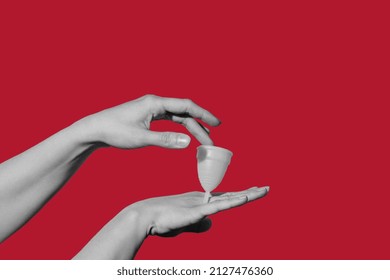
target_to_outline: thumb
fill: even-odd
[[[180,133],[170,132],[159,132],[149,131],[146,135],[146,139],[145,139],[148,145],[160,146],[161,147],[166,148],[179,149],[186,148],[189,144],[191,140],[191,139],[188,135]]]

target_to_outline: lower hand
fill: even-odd
[[[149,235],[155,235],[167,237],[175,236],[183,232],[203,232],[208,230],[211,226],[211,220],[206,216],[225,210],[242,205],[265,196],[269,192],[269,187],[259,188],[255,187],[244,191],[239,192],[223,193],[214,194],[209,203],[205,204],[203,202],[204,193],[198,192],[193,192],[170,196],[160,197],[145,200],[132,204],[124,209],[99,231],[90,242],[73,258],[78,259],[133,259],[144,240]]]
[[[221,193],[213,194],[209,203],[205,204],[203,202],[204,193],[200,192],[191,192],[178,195],[168,196],[149,199],[138,202],[130,206],[131,210],[137,212],[141,216],[143,221],[148,221],[146,230],[148,235],[155,235],[167,237],[175,236],[183,232],[203,232],[208,230],[211,226],[211,221],[207,216],[235,207],[243,205],[251,201],[264,197],[269,192],[269,187],[259,188],[255,187],[244,191],[238,192]]]

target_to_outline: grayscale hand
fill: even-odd
[[[211,221],[208,216],[229,209],[240,206],[265,196],[269,191],[269,187],[259,188],[255,187],[244,191],[238,192],[220,193],[214,194],[209,203],[203,204],[203,193],[199,192],[193,192],[177,195],[160,197],[148,199],[135,203],[127,207],[111,220],[75,257],[75,259],[132,259],[148,235],[155,235],[165,237],[172,237],[184,232],[194,232],[199,233],[207,231],[211,226]]]

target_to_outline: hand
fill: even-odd
[[[183,232],[203,232],[208,230],[211,226],[211,220],[206,216],[225,210],[242,205],[246,203],[260,198],[266,195],[269,191],[269,187],[259,188],[255,187],[244,191],[227,193],[218,193],[213,195],[209,203],[205,204],[203,202],[204,193],[198,192],[193,192],[177,195],[154,198],[141,201],[133,204],[125,208],[100,230],[73,259],[133,259],[145,239],[149,235],[157,235],[166,237],[175,236]]]
[[[242,205],[265,196],[269,192],[269,187],[259,188],[255,187],[244,191],[238,192],[221,193],[213,194],[209,203],[205,204],[203,202],[204,193],[200,192],[193,192],[177,195],[154,198],[138,202],[130,206],[131,210],[137,212],[141,216],[141,220],[147,221],[147,226],[146,230],[148,235],[157,235],[167,237],[175,236],[183,232],[203,232],[208,230],[211,226],[211,220],[206,216],[225,210]]]
[[[165,98],[152,95],[147,95],[138,99],[97,113],[87,117],[77,123],[84,124],[83,129],[93,129],[94,141],[103,143],[107,145],[119,148],[128,149],[142,147],[152,145],[168,148],[184,148],[188,146],[190,142],[190,137],[186,134],[170,132],[158,132],[150,131],[150,123],[155,120],[166,119],[184,125],[193,136],[202,144],[212,145],[213,143],[208,134],[208,130],[194,119],[199,119],[211,126],[216,126],[221,123],[214,115],[187,99]]]

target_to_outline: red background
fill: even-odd
[[[0,4],[0,76],[1,162],[14,156],[88,114],[131,100],[148,93],[164,96],[190,98],[222,119],[223,124],[210,133],[216,144],[234,151],[232,163],[219,191],[239,190],[255,185],[271,185],[271,192],[267,197],[249,205],[213,216],[213,229],[201,235],[185,234],[173,239],[154,237],[148,238],[137,255],[137,259],[390,259],[388,216],[390,211],[389,144],[389,9],[380,2],[368,1],[234,1],[169,1],[69,2],[13,2]],[[0,245],[0,259],[69,259],[111,218],[126,205],[145,198],[201,189],[197,179],[195,154],[198,143],[194,138],[187,150],[165,150],[155,147],[129,151],[106,149],[94,153],[65,187],[23,228]],[[163,122],[153,124],[153,129],[186,131],[178,125]]]

